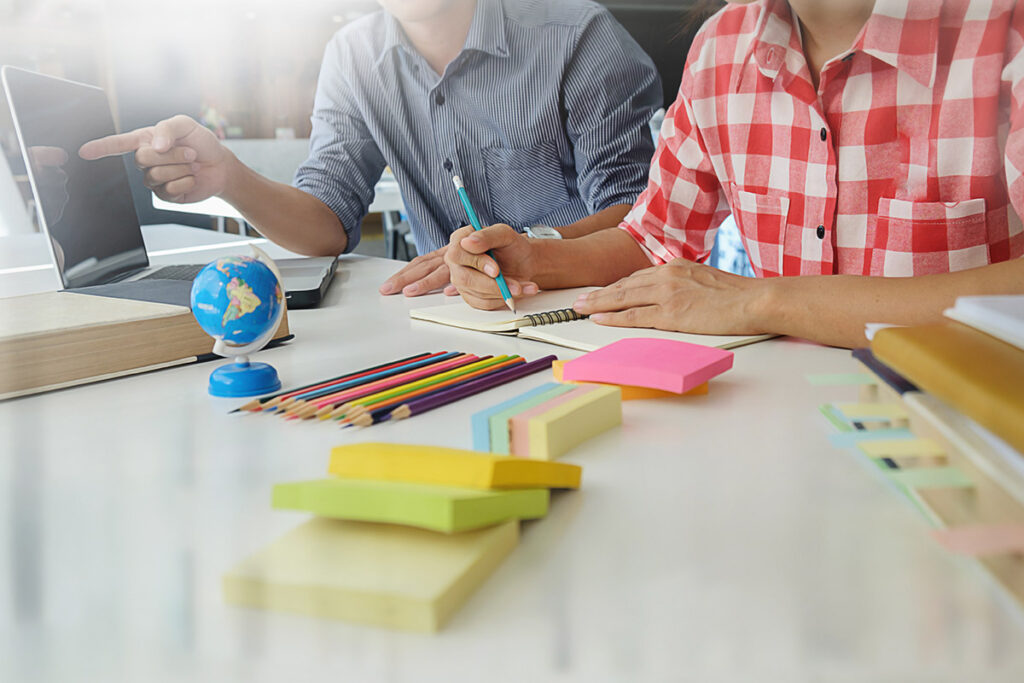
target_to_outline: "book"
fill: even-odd
[[[947,317],[977,329],[1018,348],[1024,350],[1024,295],[1009,295],[1005,296],[979,296],[959,297],[952,308],[945,311]]]
[[[583,351],[592,351],[623,339],[640,338],[668,339],[722,348],[734,348],[771,338],[775,335],[732,336],[691,334],[653,330],[602,326],[583,318],[572,309],[573,304],[581,293],[593,291],[598,288],[589,287],[541,292],[537,295],[516,300],[517,315],[506,310],[486,311],[475,309],[463,302],[410,310],[410,318],[476,331],[516,335],[520,337]]]
[[[514,417],[508,422],[511,435],[511,454],[520,457],[547,460],[558,458],[584,442],[622,423],[621,399],[620,388],[612,386],[589,385],[577,387],[572,391]]]
[[[401,482],[331,478],[319,480],[278,484],[273,488],[272,503],[273,508],[307,511],[320,517],[407,525],[447,533],[455,533],[497,524],[513,519],[537,519],[547,515],[550,492],[547,488],[488,491]]]
[[[222,584],[224,599],[228,604],[298,613],[411,631],[437,632],[515,547],[518,541],[519,521],[509,521],[500,525],[452,535],[403,526],[313,518],[241,562],[224,576]]]
[[[470,488],[483,490],[529,488],[580,488],[581,468],[575,465],[506,457],[450,448],[382,443],[361,443],[336,447],[331,452],[328,473],[341,477],[393,481],[402,481]]]
[[[957,322],[949,321],[943,323],[911,327],[896,327],[878,331],[870,347],[878,360],[892,368],[923,391],[936,396],[992,432],[1019,452],[1024,451],[1024,351],[987,334]]]
[[[0,299],[0,375],[0,400],[195,361],[211,354],[214,342],[199,326],[187,307],[58,291]],[[281,339],[289,334],[286,313],[274,338]]]
[[[564,363],[563,378],[570,381],[581,381],[636,386],[682,394],[693,389],[732,368],[734,355],[731,351],[678,341],[659,339],[637,338],[624,339]]]

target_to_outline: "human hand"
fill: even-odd
[[[79,155],[86,161],[133,152],[136,165],[144,172],[144,184],[163,200],[179,203],[192,203],[220,194],[225,190],[230,163],[235,158],[220,142],[213,133],[189,117],[178,115],[152,126],[121,134],[109,136],[85,143],[79,150]]]
[[[447,246],[441,248],[415,258],[383,283],[379,290],[382,295],[391,295],[401,292],[408,297],[420,296],[431,293],[441,288],[450,288],[449,268],[444,259]]]
[[[758,334],[768,332],[761,319],[765,294],[770,281],[742,277],[683,259],[677,259],[666,264],[639,271],[607,287],[581,296],[574,305],[576,312],[589,315],[591,320],[602,325],[647,328],[705,334]]]
[[[540,288],[532,282],[530,269],[532,249],[530,240],[505,224],[496,224],[477,232],[469,225],[452,233],[445,258],[449,268],[452,285],[468,304],[478,309],[493,310],[504,308],[505,304],[495,278],[501,272],[513,297],[536,295]],[[495,258],[488,255],[489,250]]]

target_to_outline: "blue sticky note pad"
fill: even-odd
[[[840,448],[847,448],[856,446],[859,443],[865,441],[895,439],[910,439],[915,437],[908,429],[877,429],[875,430],[856,430],[845,432],[836,433],[829,435],[829,439],[833,446]]]

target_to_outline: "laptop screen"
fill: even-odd
[[[106,95],[101,89],[5,66],[3,73],[6,89],[42,222],[48,231],[56,263],[65,287],[79,287],[110,282],[120,274],[148,267],[148,260],[130,191],[124,158],[116,157],[87,162],[79,157],[78,150],[86,141],[116,133]]]

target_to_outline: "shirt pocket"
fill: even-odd
[[[877,219],[874,232],[867,244],[872,248],[870,274],[880,276],[907,276],[956,271],[986,265],[990,262],[988,231],[989,219],[985,199],[979,198],[956,202],[920,202],[883,198],[879,202]]]
[[[732,196],[731,207],[754,272],[758,277],[769,277],[783,275],[783,255],[790,200],[786,194],[779,192],[770,192],[765,194],[755,193],[743,190],[733,183],[729,185]]]
[[[517,227],[534,224],[542,220],[570,201],[565,169],[556,141],[543,141],[523,148],[511,148],[498,145],[483,148],[482,153],[493,220]]]

